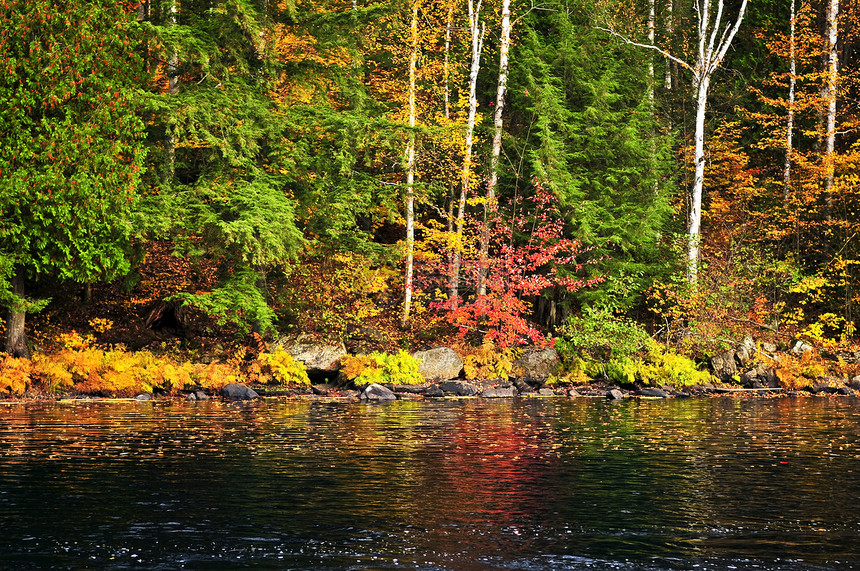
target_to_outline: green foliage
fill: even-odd
[[[584,306],[581,315],[572,315],[566,324],[559,328],[559,338],[556,347],[564,361],[570,363],[577,357],[604,362],[608,362],[614,359],[620,362],[633,358],[646,346],[651,337],[641,327],[631,320],[614,314],[608,309],[604,307]]]
[[[0,177],[0,240],[4,262],[35,276],[46,274],[64,280],[86,282],[113,278],[129,271],[128,253],[132,231],[131,217],[145,153],[142,141],[143,124],[137,112],[143,98],[137,89],[144,68],[136,44],[141,35],[132,15],[123,4],[104,0],[58,4],[45,0],[9,1],[0,10],[0,44],[4,53],[0,83]]]
[[[402,350],[395,354],[388,354],[377,352],[362,356],[345,356],[342,360],[342,374],[346,379],[351,381],[357,386],[361,387],[376,383],[380,384],[409,385],[422,384],[426,381],[419,372],[420,362],[407,352]]]
[[[679,387],[708,383],[713,379],[709,372],[699,370],[694,361],[687,357],[676,352],[653,340],[649,342],[647,356],[638,363],[636,374],[641,382],[647,385],[667,384]]]
[[[268,368],[273,378],[283,385],[295,384],[310,385],[311,383],[303,364],[295,360],[289,353],[278,347],[274,353],[260,353],[258,359],[264,366]]]

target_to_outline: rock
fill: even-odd
[[[371,384],[364,389],[359,398],[362,400],[373,401],[387,401],[396,400],[396,396],[393,391],[379,384]]]
[[[636,391],[635,395],[646,397],[666,398],[670,395],[667,392],[659,388],[653,387],[645,387]]]
[[[347,354],[345,346],[341,341],[336,342],[320,341],[309,335],[305,334],[294,340],[283,338],[272,344],[269,350],[273,352],[280,347],[293,357],[294,359],[303,363],[308,373],[317,375],[334,373],[340,369],[339,360]]]
[[[617,389],[612,389],[607,391],[605,395],[607,399],[612,400],[620,400],[624,399],[624,395],[621,390]]]
[[[438,383],[438,387],[445,393],[457,396],[472,396],[477,395],[479,391],[478,387],[470,383],[462,381],[445,381]]]
[[[671,393],[673,397],[678,398],[691,398],[691,394],[690,392],[680,391],[674,391]]]
[[[396,393],[403,393],[419,395],[424,395],[430,386],[429,384],[424,384],[420,385],[397,385],[391,386],[391,390]]]
[[[228,399],[239,400],[251,400],[259,398],[259,396],[256,392],[245,385],[240,383],[230,383],[221,388],[221,396]]]
[[[805,353],[813,351],[814,348],[810,345],[806,343],[801,340],[796,340],[790,351],[794,356],[800,356]]]
[[[548,388],[541,388],[537,393],[541,396],[554,396],[555,394],[553,390]]]
[[[201,401],[210,400],[210,397],[203,391],[194,391],[189,393],[185,400],[189,401]]]
[[[571,389],[567,392],[567,396],[571,398],[578,398],[582,396],[576,389]]]
[[[761,347],[763,352],[771,354],[776,352],[778,349],[776,344],[768,342],[762,342]]]
[[[517,391],[521,393],[527,393],[533,390],[532,386],[528,384],[525,380],[518,378],[513,379],[513,384]]]
[[[153,396],[149,393],[143,393],[135,396],[135,400],[142,401],[147,401],[152,400]]]
[[[311,389],[314,394],[322,396],[327,396],[335,390],[335,385],[328,383],[321,384],[316,384],[311,386]]]
[[[735,358],[741,366],[745,366],[752,358],[756,351],[755,342],[751,336],[747,335],[736,349]]]
[[[735,351],[727,351],[711,358],[711,366],[715,377],[716,377],[723,381],[729,381],[737,373],[737,369],[735,359]]]
[[[485,388],[481,393],[482,398],[511,398],[515,396],[515,390],[513,386],[509,386],[505,387],[497,386],[499,387],[491,387]]]
[[[558,373],[561,364],[559,356],[555,350],[550,348],[542,349],[531,348],[526,350],[522,357],[516,360],[513,367],[513,374],[517,377],[530,381],[536,381],[540,384],[546,381],[549,377]]]
[[[842,386],[837,389],[837,393],[836,394],[849,396],[853,396],[855,393],[853,389],[847,386]]]
[[[435,398],[444,396],[444,392],[437,384],[431,384],[423,393],[425,397]]]
[[[856,390],[860,390],[860,375],[858,375],[854,377],[848,382],[848,386]]]
[[[416,352],[413,356],[420,361],[419,372],[427,380],[431,382],[445,381],[458,378],[463,368],[463,361],[457,353],[451,349],[446,347],[440,347],[428,350]]]

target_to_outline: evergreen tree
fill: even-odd
[[[136,88],[143,70],[141,58],[135,53],[139,31],[133,15],[120,3],[105,1],[60,3],[43,0],[8,0],[0,10],[0,133],[0,260],[4,278],[0,301],[10,309],[5,350],[16,355],[29,355],[24,334],[25,314],[43,305],[25,297],[26,282],[46,275],[64,281],[88,282],[120,276],[129,269],[128,255],[132,228],[130,216],[135,203],[144,152],[141,137],[143,125],[137,113],[142,94]]]

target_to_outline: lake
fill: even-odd
[[[853,398],[765,398],[752,400],[722,397],[690,400],[626,400],[543,398],[507,400],[472,399],[372,404],[269,400],[244,403],[160,401],[140,402],[63,401],[0,405],[0,569],[394,569],[467,570],[860,569],[860,401]]]

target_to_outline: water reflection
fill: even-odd
[[[238,405],[215,402],[30,403],[2,406],[0,417],[0,568],[144,568],[465,569],[830,569],[860,568],[860,410],[855,399],[805,399],[602,402],[593,400],[403,401],[380,405],[269,401]]]

